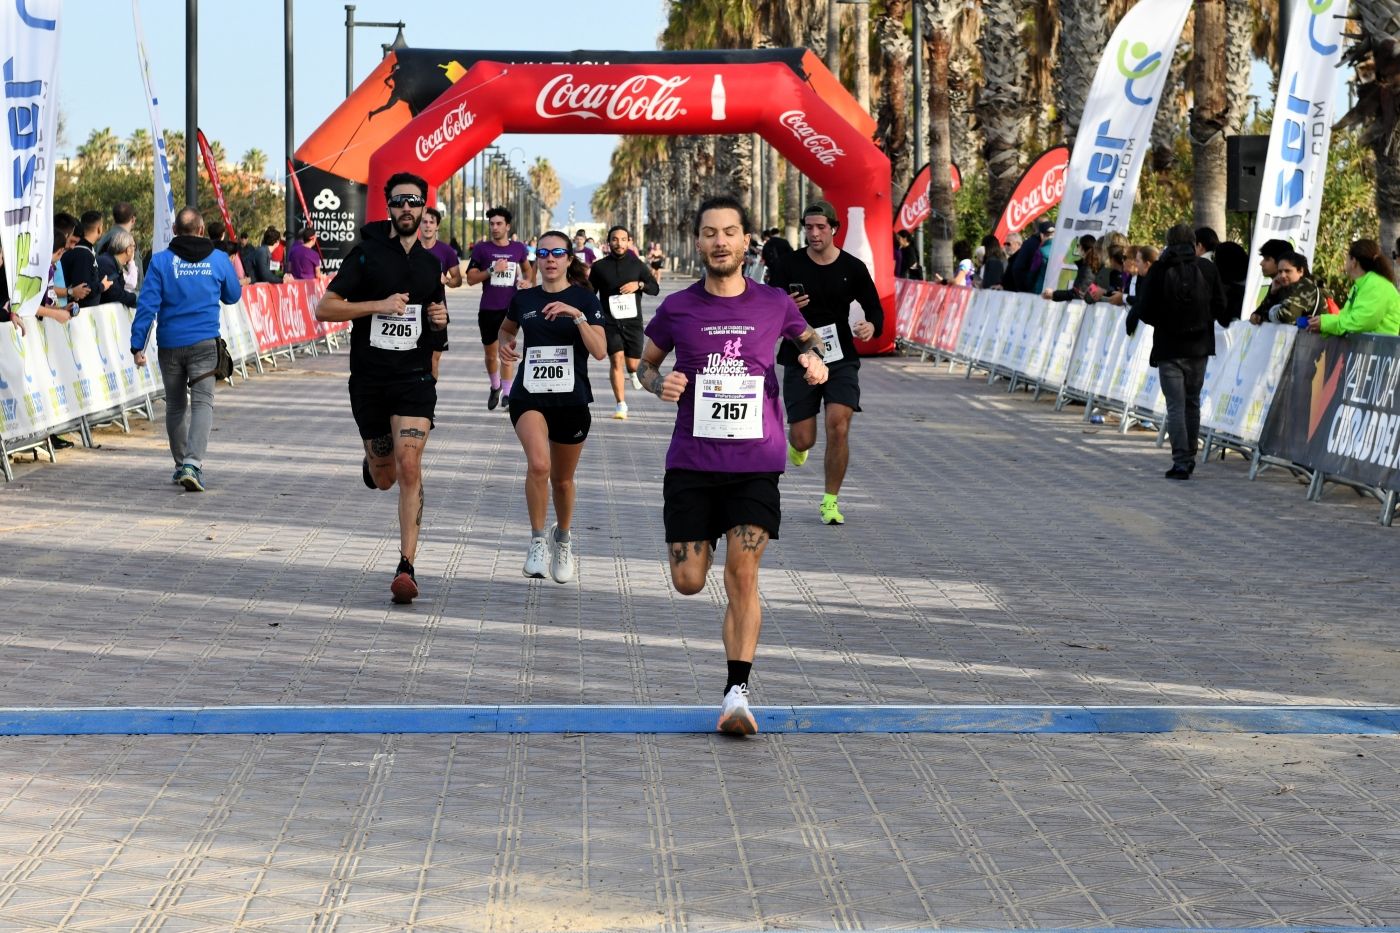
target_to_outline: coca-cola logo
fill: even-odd
[[[780,124],[790,130],[793,134],[813,155],[818,161],[827,166],[833,165],[837,158],[846,154],[829,135],[820,133],[808,124],[805,112],[800,110],[793,110],[782,113],[779,119]]]
[[[1020,230],[1033,219],[1046,211],[1061,200],[1065,186],[1067,165],[1059,165],[1053,167],[1042,176],[1038,185],[1033,186],[1024,192],[1019,192],[1008,204],[1006,212],[1009,230]]]
[[[415,145],[415,152],[419,162],[425,162],[474,123],[475,114],[467,110],[465,101],[444,115],[441,125],[430,134],[418,138]]]
[[[304,339],[306,335],[305,321],[290,290],[284,288],[278,296],[278,318],[282,332],[290,339]]]
[[[540,117],[549,119],[573,116],[585,119],[634,120],[653,122],[668,121],[687,112],[680,107],[682,100],[673,93],[688,82],[689,78],[659,76],[651,74],[634,76],[617,83],[576,83],[573,73],[564,73],[550,80],[541,90],[536,101],[536,111]]]
[[[912,201],[907,201],[902,205],[899,216],[899,228],[904,229],[911,229],[921,223],[929,215],[929,200],[930,190],[929,186],[925,186],[921,194]]]

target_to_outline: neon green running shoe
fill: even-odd
[[[823,501],[820,507],[821,520],[824,524],[831,525],[840,525],[844,524],[844,517],[838,509],[838,505],[835,499],[828,501]]]
[[[791,464],[796,467],[801,467],[807,461],[810,451],[799,451],[790,444],[788,446],[788,459]]]

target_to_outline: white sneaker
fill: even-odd
[[[522,572],[526,577],[543,579],[546,575],[549,563],[549,545],[546,537],[532,537]]]
[[[748,703],[748,691],[746,685],[733,685],[725,696],[717,725],[717,731],[743,736],[751,735],[757,732],[757,725]]]
[[[629,411],[627,403],[625,401],[616,403],[615,411],[613,417],[616,420],[626,420],[628,417],[628,411]]]
[[[550,574],[555,582],[561,584],[567,583],[573,579],[575,571],[571,542],[562,542],[557,539],[558,528],[555,524],[549,529],[548,536],[551,548]]]
[[[634,389],[639,391],[643,388],[639,378],[639,374],[635,371],[630,374],[631,383]]]

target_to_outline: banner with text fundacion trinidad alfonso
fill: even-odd
[[[1053,248],[1045,280],[1047,288],[1068,288],[1069,281],[1060,277],[1071,263],[1078,236],[1087,233],[1100,237],[1111,231],[1127,232],[1142,163],[1148,153],[1151,130],[1179,37],[1191,6],[1190,0],[1140,0],[1123,18],[1108,43],[1089,91],[1070,159]]]
[[[167,248],[173,234],[175,203],[170,177],[169,163],[159,115],[159,106],[150,71],[149,59],[146,50],[138,0],[132,0],[132,12],[135,30],[138,59],[144,86],[150,121],[153,153],[154,214],[152,232],[152,254]],[[195,166],[188,166],[188,170],[195,171]]]
[[[7,273],[12,311],[32,318],[45,289],[52,252],[53,153],[58,105],[57,80],[59,65],[59,0],[8,4],[0,12],[0,34],[7,127],[0,135],[0,241]]]
[[[1285,239],[1311,260],[1315,259],[1316,239],[1332,125],[1335,121],[1337,68],[1342,50],[1342,28],[1348,5],[1342,0],[1295,0],[1280,77],[1251,246],[1251,255],[1270,239]],[[1251,262],[1246,282],[1246,311],[1257,306],[1270,286],[1256,263]]]

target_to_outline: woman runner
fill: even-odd
[[[521,362],[510,392],[509,414],[527,458],[526,497],[532,535],[523,570],[525,577],[543,578],[547,572],[560,585],[574,577],[570,529],[575,496],[574,475],[592,421],[588,405],[594,400],[587,375],[585,353],[600,361],[606,358],[607,342],[600,305],[587,283],[587,270],[575,257],[571,239],[559,230],[540,235],[535,253],[542,278],[541,285],[515,293],[499,334],[500,359],[507,363]],[[551,489],[557,522],[546,531],[545,524]],[[516,336],[523,331],[524,346],[516,352]]]

